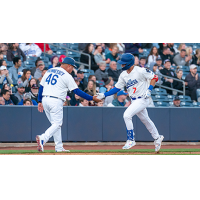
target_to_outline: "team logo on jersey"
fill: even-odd
[[[126,85],[127,89],[132,86],[138,83],[138,81],[136,79],[134,80],[129,79]]]

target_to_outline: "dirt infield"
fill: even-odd
[[[127,151],[122,150],[123,143],[93,143],[95,144],[87,143],[75,143],[71,144],[71,143],[64,144],[64,148],[69,150],[72,152],[68,152],[58,153],[54,152],[54,143],[47,143],[44,148],[46,152],[42,153],[37,152],[37,143],[13,143],[8,144],[4,143],[0,143],[0,154],[3,155],[8,153],[6,152],[13,152],[9,154],[16,155],[53,155],[161,155],[165,154],[176,155],[189,155],[193,154],[196,155],[200,155],[200,143],[163,143],[161,150],[158,154],[154,152],[154,147],[153,143],[139,143],[134,147],[130,149],[133,151]]]

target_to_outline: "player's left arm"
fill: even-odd
[[[158,80],[158,76],[156,75],[154,75],[153,79],[151,79],[149,88],[147,90],[145,96],[145,98],[149,98],[151,95],[152,89],[153,89],[155,85]]]

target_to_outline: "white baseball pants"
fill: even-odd
[[[131,104],[126,110],[123,115],[127,130],[133,130],[132,116],[137,115],[146,127],[151,134],[154,139],[156,139],[160,136],[159,135],[158,131],[154,124],[149,117],[146,108],[147,106],[148,108],[149,102],[150,104],[149,99],[140,98],[142,99],[133,100]]]
[[[48,142],[48,141],[53,135],[54,139],[55,145],[55,150],[58,151],[62,150],[63,148],[62,137],[61,132],[61,128],[63,121],[63,101],[60,99],[53,98],[49,97],[43,97],[42,102],[44,109],[46,115],[51,124],[51,125],[45,132],[45,133],[41,135],[41,139],[44,140],[44,143]]]

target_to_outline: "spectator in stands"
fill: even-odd
[[[180,104],[181,102],[179,96],[175,96],[173,101],[173,105],[169,106],[172,107],[181,107]]]
[[[95,61],[97,65],[101,65],[99,64],[104,61],[106,64],[109,63],[110,63],[110,59],[107,59],[106,61],[105,57],[102,52],[102,46],[101,45],[97,45],[95,49],[94,56]]]
[[[157,83],[160,84],[164,83],[163,82],[162,79],[162,75],[159,69],[158,70],[158,65],[156,62],[153,67],[153,70],[151,71],[155,72],[153,73],[157,75],[159,79]]]
[[[23,105],[26,106],[33,106],[33,104],[31,100],[32,99],[26,99],[23,101]]]
[[[162,58],[159,56],[161,55],[159,55],[156,60],[156,64],[158,65],[158,69],[161,70],[165,67],[162,65]]]
[[[8,90],[10,94],[10,98],[15,105],[17,105],[18,101],[18,98],[12,93],[12,89],[9,84],[7,84],[7,83],[3,85],[2,92],[4,90]]]
[[[113,78],[113,80],[117,82],[120,74],[121,74],[122,70],[120,68],[118,71],[117,67],[117,63],[115,61],[111,61],[110,64],[110,66],[108,70],[107,69],[108,75],[108,76]]]
[[[83,52],[84,53],[89,54],[90,56],[90,58],[88,56],[81,54],[80,61],[81,62],[89,65],[89,59],[90,59],[91,67],[91,69],[95,71],[97,68],[98,70],[98,66],[95,61],[93,52],[94,48],[94,45],[92,43],[88,43],[85,48]],[[88,66],[85,66],[85,68],[88,68]]]
[[[110,59],[110,61],[115,61],[116,63],[119,59],[119,55],[118,54],[119,50],[118,46],[113,46],[112,51],[110,53],[106,54],[106,59]]]
[[[35,74],[37,67],[38,69],[38,64],[40,63],[44,63],[42,59],[41,58],[37,58],[37,60],[35,62],[35,68],[34,66],[31,70],[31,75],[34,76],[34,72]]]
[[[170,60],[170,61],[173,65],[173,60],[171,54],[170,56],[170,51],[168,47],[163,47],[163,51],[160,55],[162,59],[162,61],[163,65],[165,60]]]
[[[99,63],[99,69],[95,71],[95,75],[97,80],[102,81],[103,80],[104,81],[108,79],[108,72],[106,70],[106,63],[103,61]]]
[[[88,94],[89,91],[91,93],[91,97],[92,96],[96,95],[96,83],[95,85],[94,81],[90,80],[89,82],[88,80],[87,88],[83,91]]]
[[[140,67],[145,68],[146,66],[146,57],[141,57],[139,62],[140,64],[139,65]]]
[[[59,64],[61,64],[66,56],[67,55],[60,55],[59,60]]]
[[[39,83],[40,83],[43,77],[48,70],[48,68],[44,68],[42,71],[41,77],[38,79]]]
[[[172,56],[176,54],[177,52],[178,54],[178,50],[174,47],[174,43],[168,43],[167,46],[170,50],[170,53]]]
[[[186,49],[186,45],[183,43],[182,42],[179,46],[177,51],[180,53],[183,48],[185,50]]]
[[[139,66],[139,60],[138,56],[133,56],[135,57],[135,61],[134,65],[137,66]]]
[[[31,99],[31,94],[30,93],[26,93],[23,95],[23,99],[17,104],[19,105],[23,105],[23,101],[25,101],[27,99]],[[31,100],[33,105],[36,106],[39,104],[34,100]]]
[[[21,50],[23,51],[26,56],[38,57],[41,56],[42,52],[42,51],[39,47],[39,46],[33,43],[21,43],[20,46]]]
[[[179,90],[183,91],[183,83],[175,80],[173,82],[173,88]],[[177,65],[176,72],[175,70],[176,74],[175,78],[182,80],[184,79],[182,79],[183,73],[182,69],[178,66]],[[178,93],[178,95],[182,95],[182,93]]]
[[[45,52],[50,55],[54,54],[53,53],[53,52],[50,48],[48,44],[46,42],[45,47]],[[34,43],[42,50],[40,51],[44,52],[44,43]]]
[[[24,58],[23,59],[23,61],[26,61],[26,56],[23,52],[19,47],[19,43],[10,43],[8,44],[7,59],[9,61],[13,61],[14,57]]]
[[[158,51],[157,47],[153,46],[149,54],[147,59],[148,61],[148,63],[149,67],[151,63],[154,63],[155,65],[156,61],[156,60],[158,56]]]
[[[0,47],[0,51],[4,54],[2,55],[7,55],[8,46],[5,44],[1,44]]]
[[[79,105],[80,107],[84,107],[89,106],[89,101],[80,97],[79,101],[80,101]]]
[[[14,56],[13,61],[14,66],[9,68],[9,75],[12,80],[13,80],[13,84],[16,85],[17,85],[18,77],[19,73],[20,74],[19,72],[22,72],[23,69],[21,65],[22,63],[21,59],[19,57],[15,57]]]
[[[125,45],[122,43],[117,43],[117,45],[119,49],[119,54],[123,54],[125,51]]]
[[[24,91],[25,93],[25,88],[23,84],[24,83],[20,83],[17,88],[17,92],[15,93],[15,97],[19,98],[18,99],[18,103],[23,99]]]
[[[59,65],[59,59],[57,55],[56,55],[52,57],[51,60],[52,65],[49,65],[48,69],[50,69],[55,67],[59,67],[60,63]]]
[[[185,82],[189,83],[188,84],[189,95],[193,101],[197,101],[197,99],[196,90],[200,88],[200,78],[197,72],[197,66],[193,64],[191,65],[190,66],[190,73],[188,74],[187,75],[185,79]]]
[[[1,95],[0,97],[0,105],[5,105],[5,101],[3,97]]]
[[[193,52],[192,47],[186,47],[186,57],[187,55],[189,62],[188,60],[189,66],[192,62],[192,60]]]
[[[6,66],[1,66],[0,69],[0,89],[2,89],[3,85],[7,83],[11,84],[14,82],[12,80],[9,76],[9,71],[8,71]]]
[[[34,78],[32,78],[29,82],[29,84],[27,88],[25,88],[26,93],[27,92],[30,92],[31,90],[32,85],[34,84],[38,85],[38,80]]]
[[[39,86],[38,88],[37,84],[33,84],[31,88],[31,91],[29,93],[31,96],[31,100],[35,100],[38,104],[38,98]]]
[[[100,87],[99,83],[96,82],[97,80],[95,75],[91,75],[88,77],[88,81],[91,80],[93,80],[96,85],[96,90],[99,91],[99,87]]]
[[[117,98],[113,100],[112,104],[115,106],[123,106],[124,107],[126,103],[125,101],[128,94],[128,93],[123,92],[125,91],[119,91],[117,94]]]
[[[74,93],[73,93],[72,97],[70,101],[71,106],[79,106],[80,100],[79,102],[80,98],[80,97]]]
[[[0,68],[2,66],[6,66],[7,68],[7,65],[6,61],[2,59],[1,61],[0,59]]]
[[[99,107],[103,107],[103,105],[104,101],[102,99],[102,101],[97,103],[96,106]]]
[[[130,53],[134,55],[135,56],[139,57],[139,53],[143,53],[143,51],[141,43],[123,43],[125,46],[125,53]]]
[[[24,69],[23,71],[23,75],[19,78],[17,82],[19,86],[20,83],[24,85],[23,86],[24,88],[28,87],[29,83],[29,82],[32,78],[31,74],[31,70],[27,69]]]
[[[4,57],[3,52],[0,51],[0,60],[3,60]]]
[[[4,97],[5,105],[14,105],[11,99],[10,98],[10,92],[7,90],[2,90],[2,92],[1,92],[3,99]]]
[[[89,44],[87,43],[78,43],[78,49],[81,51],[85,50],[87,45]]]
[[[161,70],[160,69],[161,74],[171,77],[175,77],[174,71],[169,68],[171,68],[171,64],[170,60],[165,60],[164,63],[165,68]],[[165,77],[162,79],[163,83],[164,86],[172,88],[173,86],[173,79],[170,79]],[[167,90],[168,93],[171,94],[172,94],[172,91],[171,90]]]
[[[84,72],[82,70],[78,70],[77,73],[77,77],[80,83],[79,86],[79,90],[80,88],[83,92],[84,90],[87,86],[87,81],[84,77]]]
[[[196,49],[195,54],[194,56],[193,54],[192,60],[192,64],[194,64],[200,66],[200,49]]]
[[[36,69],[35,73],[34,74],[34,78],[38,79],[42,77],[42,72],[45,66],[44,62],[43,61],[39,61],[41,62],[38,62],[37,66],[38,66]]]
[[[180,52],[180,54],[177,54],[173,59],[173,60],[177,67],[178,66],[189,66],[189,61],[190,61],[192,57],[190,56],[186,56],[186,50],[184,49],[183,48]]]
[[[100,88],[99,92],[102,93],[108,92],[109,91],[113,88],[114,82],[112,77],[109,77],[105,82],[105,86],[104,87],[100,87]]]

